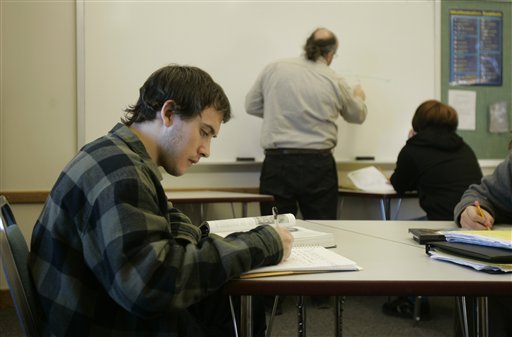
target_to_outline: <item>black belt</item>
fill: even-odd
[[[276,155],[295,154],[329,154],[331,153],[331,149],[309,149],[289,148],[277,148],[273,149],[265,149],[265,155]]]

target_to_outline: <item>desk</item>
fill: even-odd
[[[373,192],[357,190],[352,189],[340,188],[338,191],[339,195],[338,212],[338,218],[340,218],[343,205],[343,201],[344,197],[356,197],[363,198],[378,199],[380,203],[381,214],[382,216],[382,220],[392,220],[391,215],[391,199],[397,199],[397,205],[395,214],[394,218],[397,218],[401,203],[402,198],[415,198],[418,196],[417,192],[410,192],[403,194],[399,194],[396,192]]]
[[[204,213],[204,205],[211,203],[241,203],[242,211],[242,217],[247,217],[247,204],[250,202],[271,202],[274,200],[273,196],[261,194],[244,193],[217,191],[202,190],[204,191],[167,191],[166,194],[169,201],[176,205],[179,204],[200,204],[200,217],[201,221],[205,220]]]
[[[512,276],[508,274],[487,274],[452,264],[433,260],[425,254],[424,246],[417,244],[407,232],[409,227],[426,227],[440,229],[455,227],[455,223],[448,221],[339,221],[314,221],[304,223],[300,225],[316,230],[332,232],[338,245],[335,251],[358,263],[364,269],[360,271],[299,275],[243,280],[237,279],[229,282],[226,286],[227,293],[233,295],[242,295],[245,304],[250,303],[251,295],[274,295],[305,296],[309,295],[358,296],[387,296],[391,295],[408,296],[471,296],[512,295]],[[243,310],[242,335],[251,336],[251,318]]]

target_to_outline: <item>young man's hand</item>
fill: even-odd
[[[281,239],[283,247],[283,257],[282,261],[284,261],[290,256],[294,238],[288,229],[284,227],[276,227],[275,229],[279,235]]]

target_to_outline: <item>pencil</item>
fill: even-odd
[[[478,200],[477,199],[474,203],[475,208],[476,207],[479,214],[485,221],[486,223],[487,221],[485,220],[485,216],[480,206],[480,204]],[[487,230],[490,230],[490,226],[489,228],[487,225],[483,225],[485,226]]]
[[[485,218],[485,216],[480,206],[480,204],[478,200],[474,202],[474,206],[477,208],[479,215],[483,218]]]

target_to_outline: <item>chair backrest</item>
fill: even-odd
[[[5,197],[0,195],[0,207],[1,211],[0,222],[0,256],[5,274],[11,294],[21,326],[26,337],[37,337],[41,335],[41,315],[40,310],[35,298],[36,292],[29,274],[28,260],[29,252],[27,244],[16,222],[10,207]]]

